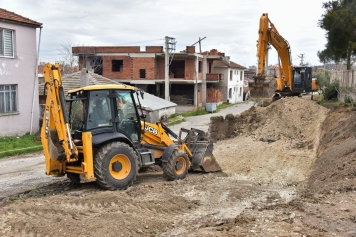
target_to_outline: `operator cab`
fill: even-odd
[[[311,67],[294,67],[292,73],[293,92],[297,92],[301,93],[306,92],[311,92],[312,90],[312,71]]]
[[[109,89],[103,89],[99,90],[82,90],[70,94],[70,99],[67,100],[68,109],[72,134],[74,141],[80,143],[82,132],[92,132],[92,138],[93,146],[99,146],[103,143],[109,140],[120,139],[126,139],[132,143],[135,146],[139,144],[141,131],[140,118],[136,106],[134,96],[135,90]]]

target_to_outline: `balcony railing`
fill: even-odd
[[[224,74],[212,73],[207,73],[206,76],[206,80],[209,81],[220,81],[224,79]]]

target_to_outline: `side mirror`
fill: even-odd
[[[146,114],[142,114],[140,117],[143,119],[145,119],[146,118]]]

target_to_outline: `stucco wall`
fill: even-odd
[[[21,135],[30,131],[31,115],[33,112],[33,123],[32,132],[39,132],[39,106],[37,89],[35,92],[35,96],[33,97],[34,85],[38,83],[35,77],[37,59],[37,51],[36,30],[35,28],[0,22],[0,27],[15,30],[14,37],[15,58],[10,58],[0,57],[0,85],[18,84],[17,93],[18,113],[8,114],[0,114],[0,136],[17,135]],[[33,98],[34,98],[34,110],[32,111]]]

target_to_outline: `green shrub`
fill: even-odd
[[[336,99],[338,98],[338,94],[339,88],[340,88],[339,83],[338,81],[335,81],[330,84],[326,86],[324,93],[324,100],[331,100]]]

